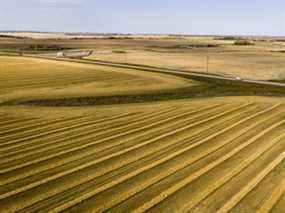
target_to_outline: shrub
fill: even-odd
[[[234,43],[234,45],[246,46],[249,45],[255,45],[255,43],[253,41],[249,40],[236,40]]]
[[[119,53],[117,54],[128,53],[126,51],[122,50],[112,50],[113,53]]]

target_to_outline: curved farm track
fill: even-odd
[[[77,109],[53,109],[54,116],[45,116],[45,111],[50,109],[45,107],[37,113],[36,109],[24,109],[16,114],[9,108],[1,110],[0,129],[0,208],[8,212],[18,211],[22,212],[63,211],[84,212],[88,211],[99,212],[107,211],[112,212],[171,212],[178,211],[203,212],[265,212],[271,210],[277,212],[285,212],[285,102],[281,99],[259,99],[250,101],[245,97],[181,101],[141,105],[115,106],[108,108],[86,109],[79,113]],[[65,110],[69,112],[62,115]]]

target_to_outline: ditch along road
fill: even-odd
[[[156,72],[165,74],[169,74],[181,76],[186,77],[186,76],[191,77],[198,77],[208,79],[226,80],[227,81],[241,82],[255,84],[263,85],[268,86],[285,87],[285,83],[273,82],[257,80],[247,79],[243,79],[239,77],[235,76],[236,77],[228,77],[224,76],[205,73],[201,73],[190,71],[186,71],[175,69],[164,68],[160,67],[156,67],[138,64],[121,63],[104,61],[96,60],[78,59],[60,58],[52,56],[24,54],[23,56],[26,57],[39,58],[51,60],[62,61],[74,62],[78,63],[91,64],[105,66],[120,68],[125,68],[139,70],[143,71]]]

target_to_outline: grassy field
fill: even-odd
[[[86,96],[104,96],[130,94],[143,93],[152,93],[156,91],[161,91],[189,87],[189,85],[195,85],[194,81],[188,80],[166,75],[150,73],[125,69],[115,69],[101,66],[87,65],[77,63],[59,62],[48,60],[19,57],[10,57],[0,56],[0,101],[13,99],[38,98],[42,97],[49,98],[66,98]]]
[[[0,56],[0,206],[0,212],[151,212],[198,212],[285,212],[285,89],[244,83],[239,81],[229,81],[168,75],[137,70],[25,57]],[[168,46],[170,41],[150,41]],[[125,54],[117,51],[118,55]]]
[[[125,51],[125,54],[117,54],[115,51],[108,54],[94,54],[88,58],[93,59],[118,62],[123,62],[148,65],[199,72],[207,72],[207,57],[209,57],[208,72],[216,74],[235,76],[239,76],[244,78],[264,80],[277,79],[285,79],[285,75],[284,72],[285,68],[284,53],[278,52],[278,50],[285,50],[285,43],[281,43],[266,41],[258,41],[252,46],[238,46],[234,45],[234,40],[217,40],[213,37],[196,37],[181,41],[177,41],[175,45],[172,42],[147,46],[145,48],[137,49],[127,46],[121,49]],[[216,47],[202,48],[184,48],[188,45],[200,45],[217,45]],[[111,48],[113,51],[114,47]]]
[[[255,45],[249,46],[240,46],[234,45],[235,40],[224,40],[214,37],[183,37],[179,38],[173,37],[168,38],[160,37],[146,37],[139,38],[134,36],[129,39],[71,39],[0,39],[0,51],[9,51],[26,50],[29,46],[37,44],[48,45],[57,45],[63,48],[72,49],[95,49],[94,55],[90,59],[132,63],[179,69],[191,71],[206,72],[206,66],[207,56],[209,56],[209,72],[211,73],[241,77],[262,80],[280,80],[285,79],[285,62],[284,58],[285,42],[276,41],[272,38],[251,38],[256,40]],[[205,47],[205,45],[215,45],[212,47]]]
[[[24,57],[0,56],[0,68],[1,72],[0,81],[0,104],[4,105],[28,105],[51,106],[85,106],[136,103],[173,100],[183,99],[197,97],[244,95],[275,96],[284,96],[285,89],[280,87],[249,84],[241,82],[226,81],[196,77],[168,75],[160,73],[149,72],[141,70],[121,68],[117,68],[76,62],[61,61]]]
[[[209,56],[209,65],[208,69],[210,73],[233,76],[239,76],[243,78],[256,79],[260,80],[281,79],[285,79],[285,67],[284,54],[280,53],[273,53],[256,50],[235,50],[217,48],[216,50],[211,50],[207,53],[206,50],[195,50],[184,52],[184,53],[168,51],[162,51],[160,52],[148,50],[127,50],[125,54],[118,54],[114,53],[104,54],[95,54],[89,57],[89,59],[128,63],[142,64],[168,68],[201,72],[207,72],[207,56]]]

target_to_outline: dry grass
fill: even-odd
[[[90,96],[109,95],[132,94],[145,92],[145,93],[164,90],[182,88],[194,84],[194,81],[182,79],[161,74],[148,73],[141,71],[137,71],[125,69],[119,69],[109,68],[91,65],[84,65],[76,63],[60,62],[38,59],[14,57],[0,57],[0,100],[10,100],[8,99],[31,97],[36,98],[43,97],[50,98]]]
[[[209,72],[214,73],[228,75],[240,76],[246,78],[265,80],[269,80],[273,79],[278,80],[285,78],[284,71],[285,68],[284,55],[280,50],[284,50],[284,42],[276,42],[271,38],[250,38],[255,41],[255,46],[238,46],[234,45],[234,40],[223,40],[212,37],[186,37],[179,39],[175,37],[166,40],[164,36],[142,37],[133,36],[132,39],[105,39],[101,38],[95,39],[80,39],[76,40],[68,39],[62,39],[58,40],[54,39],[29,39],[24,41],[20,39],[16,39],[0,40],[0,50],[15,51],[29,47],[31,45],[57,45],[69,49],[93,49],[99,52],[105,51],[110,53],[104,54],[94,54],[91,59],[105,60],[109,61],[135,63],[149,65],[167,67],[202,72],[206,72],[206,57],[210,55]],[[209,48],[196,48],[192,49],[182,48],[177,48],[177,46],[194,45],[207,45],[209,44],[218,45],[217,47]],[[117,52],[122,52],[126,51],[128,54],[118,53]]]
[[[200,50],[196,50],[184,52],[174,52],[166,51],[162,52],[142,50],[131,50],[127,51],[127,54],[118,54],[114,53],[104,54],[95,54],[89,57],[91,59],[101,60],[125,63],[131,63],[148,65],[193,71],[202,72],[206,72],[206,67],[207,56],[209,56],[209,71],[210,73],[234,76],[240,76],[244,78],[265,80],[278,79],[284,79],[285,77],[284,71],[285,67],[284,54],[280,53],[271,53],[264,50],[263,51],[255,50],[236,50],[226,49],[209,50],[209,52]]]

